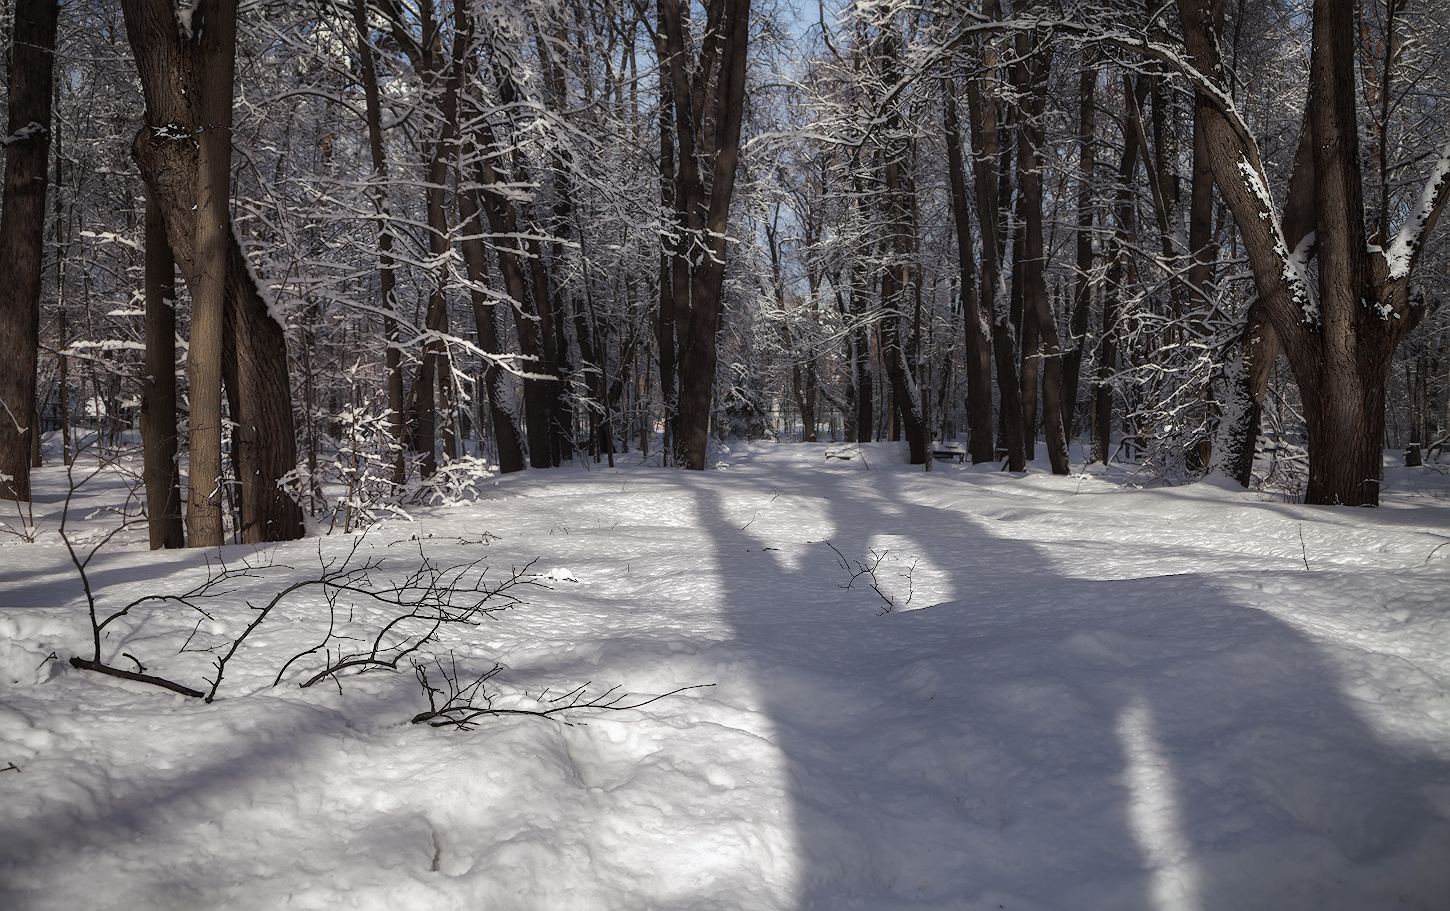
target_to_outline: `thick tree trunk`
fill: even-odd
[[[39,303],[43,249],[44,209],[48,175],[54,52],[58,12],[58,0],[17,0],[14,10],[14,27],[8,104],[3,209],[0,213],[0,350],[5,353],[0,359],[0,499],[29,500],[32,438],[40,432],[36,420],[36,374],[39,344]]]
[[[1409,298],[1409,281],[1422,255],[1428,235],[1450,196],[1450,143],[1443,147],[1410,218],[1387,248],[1367,249],[1356,114],[1353,0],[1318,0],[1314,3],[1307,128],[1310,132],[1318,296],[1312,295],[1303,262],[1307,252],[1289,248],[1284,222],[1276,214],[1258,149],[1234,110],[1215,106],[1204,119],[1207,146],[1217,184],[1241,231],[1260,297],[1282,343],[1301,392],[1309,438],[1309,476],[1305,500],[1316,504],[1377,505],[1382,466],[1385,393],[1394,347],[1421,319],[1425,307]],[[1211,6],[1180,0],[1179,12],[1191,61],[1220,95],[1224,79]]]
[[[658,0],[660,49],[673,62],[669,65],[678,156],[675,206],[689,246],[701,250],[690,262],[687,312],[680,312],[681,289],[676,282],[676,320],[680,344],[678,370],[679,385],[677,459],[687,469],[702,470],[705,466],[718,351],[717,340],[722,312],[729,209],[734,188],[744,108],[746,65],[750,20],[750,0],[710,0],[706,7],[707,21],[698,70],[692,75],[684,65],[688,51],[681,3],[677,0]],[[708,184],[702,169],[711,171]]]
[[[141,402],[141,426],[143,445],[143,459],[150,545],[152,549],[185,547],[179,480],[178,447],[178,429],[176,413],[176,361],[175,268],[159,207],[149,199],[146,206],[145,239],[145,318],[146,350]]]
[[[229,136],[229,128],[212,130],[209,126],[230,122],[230,71],[223,72],[223,58],[230,59],[220,21],[229,19],[220,0],[200,4],[192,18],[202,40],[184,34],[168,0],[124,0],[125,22],[146,99],[146,123],[131,147],[149,195],[161,211],[175,262],[192,291],[195,334],[197,297],[206,253],[222,256],[221,284],[224,303],[216,335],[235,338],[214,366],[220,375],[228,358],[236,363],[235,395],[236,451],[242,494],[242,540],[251,543],[296,538],[302,534],[301,508],[278,483],[296,467],[296,451],[284,328],[257,285],[229,223],[218,223],[214,212],[203,225],[199,213],[227,204],[225,189],[202,198],[203,183],[220,184],[220,149],[208,150],[206,165],[212,176],[203,179],[203,148]],[[218,533],[221,501],[214,479],[220,475],[220,451],[200,471],[190,470],[191,503],[204,496],[200,488],[210,485],[215,496]],[[220,379],[215,394],[203,388],[211,412],[199,411],[196,386],[191,389],[192,433],[214,419],[220,437]],[[201,540],[189,533],[191,547],[221,543],[211,529]],[[204,96],[213,104],[211,110],[200,106]],[[219,27],[205,27],[209,16]]]
[[[192,313],[187,362],[190,408],[188,537],[193,547],[207,547],[223,545],[222,381],[223,326],[226,308],[226,261],[231,234],[229,205],[232,103],[234,69],[236,0],[220,0],[204,10],[203,20],[193,24],[201,30],[200,49],[202,65],[197,82],[200,89],[196,143],[198,148]]]

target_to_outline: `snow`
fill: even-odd
[[[1426,230],[1432,217],[1438,210],[1443,198],[1450,189],[1450,139],[1447,139],[1423,186],[1415,207],[1400,228],[1386,255],[1389,282],[1407,278],[1416,252],[1423,243]]]
[[[239,653],[211,704],[70,667],[90,641],[80,589],[55,533],[65,489],[62,469],[37,471],[36,543],[0,534],[0,769],[0,846],[0,908],[673,909],[1425,909],[1450,907],[1450,601],[1450,478],[1431,469],[1393,469],[1379,510],[1311,508],[1220,483],[1136,490],[1098,472],[1058,476],[940,463],[929,474],[901,463],[894,444],[867,445],[865,460],[825,459],[826,445],[748,444],[722,453],[729,471],[688,472],[630,465],[535,471],[489,479],[475,503],[421,510],[358,536],[322,536],[272,547],[147,553],[142,528],[119,533],[89,571],[103,606],[195,586],[219,557],[254,568],[213,605],[192,649],[221,643],[259,603],[355,544],[396,578],[416,565],[419,548],[444,565],[482,559],[496,580],[534,560],[522,603],[477,626],[450,630],[431,655],[477,674],[502,666],[487,684],[500,706],[538,706],[578,685],[595,695],[617,684],[632,704],[682,687],[706,684],[629,711],[486,717],[468,731],[408,723],[427,703],[410,671],[373,672],[302,690],[298,668],[271,687],[279,663],[314,642],[329,618],[316,594],[283,604]],[[200,683],[212,656],[175,647],[197,620],[166,608],[126,618],[103,646],[108,661]],[[99,477],[73,503],[71,530],[102,529],[121,494]],[[896,606],[847,574],[831,549],[871,565]]]
[[[1313,301],[1306,270],[1309,254],[1316,239],[1314,232],[1305,236],[1291,253],[1284,238],[1282,221],[1259,167],[1252,163],[1247,156],[1241,155],[1237,166],[1246,186],[1259,203],[1261,220],[1265,221],[1273,233],[1275,253],[1282,266],[1282,275],[1302,313],[1304,324],[1315,325],[1321,320],[1318,307]]]

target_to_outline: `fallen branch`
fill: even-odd
[[[69,663],[76,668],[89,670],[107,675],[152,685],[193,698],[206,698],[208,702],[212,700],[200,691],[161,677],[114,668],[101,662],[72,656]]]
[[[494,696],[483,689],[483,684],[494,677],[502,668],[497,664],[466,685],[462,685],[455,658],[452,659],[452,673],[438,660],[437,665],[448,691],[431,684],[426,665],[420,662],[414,663],[415,673],[428,699],[430,709],[411,718],[413,724],[425,723],[435,727],[455,727],[465,730],[475,726],[480,717],[514,715],[550,718],[570,712],[587,710],[622,711],[637,709],[689,690],[712,687],[716,684],[699,684],[681,687],[637,702],[626,703],[629,694],[619,692],[619,686],[612,687],[593,697],[585,699],[589,681],[549,701],[549,707],[537,709],[508,708],[494,707]],[[437,703],[440,696],[447,697],[441,706]]]

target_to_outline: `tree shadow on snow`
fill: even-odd
[[[796,484],[783,472],[768,503],[758,480],[717,473],[691,484],[702,526],[710,530],[722,596],[737,643],[760,668],[759,690],[786,764],[799,865],[798,908],[1211,909],[1398,906],[1442,908],[1450,887],[1432,854],[1446,843],[1446,820],[1415,787],[1427,779],[1450,784],[1447,764],[1382,743],[1345,702],[1338,677],[1317,646],[1289,625],[1218,592],[1210,575],[1172,575],[1116,581],[1065,578],[1041,548],[1007,537],[953,505],[913,505],[913,482],[901,474],[825,472]],[[933,607],[879,613],[886,602],[848,577],[824,539],[850,561],[892,547],[915,563]],[[726,503],[731,489],[759,501],[744,510]]]

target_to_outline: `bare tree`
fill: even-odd
[[[1215,4],[1180,0],[1179,11],[1197,86],[1215,100],[1203,118],[1207,151],[1218,187],[1240,230],[1268,320],[1276,330],[1301,392],[1309,443],[1308,503],[1368,505],[1378,504],[1384,434],[1386,388],[1396,346],[1425,313],[1424,303],[1411,297],[1410,280],[1423,254],[1426,239],[1450,195],[1450,142],[1441,149],[1422,191],[1395,237],[1379,232],[1386,243],[1371,247],[1367,237],[1357,114],[1353,0],[1316,0],[1313,9],[1309,93],[1302,128],[1310,153],[1296,161],[1294,181],[1307,181],[1314,191],[1290,202],[1307,204],[1313,212],[1313,239],[1291,246],[1285,229],[1292,212],[1281,216],[1270,193],[1266,169],[1250,131],[1230,99],[1215,29]],[[1316,284],[1311,282],[1306,262],[1311,242],[1318,267]]]

